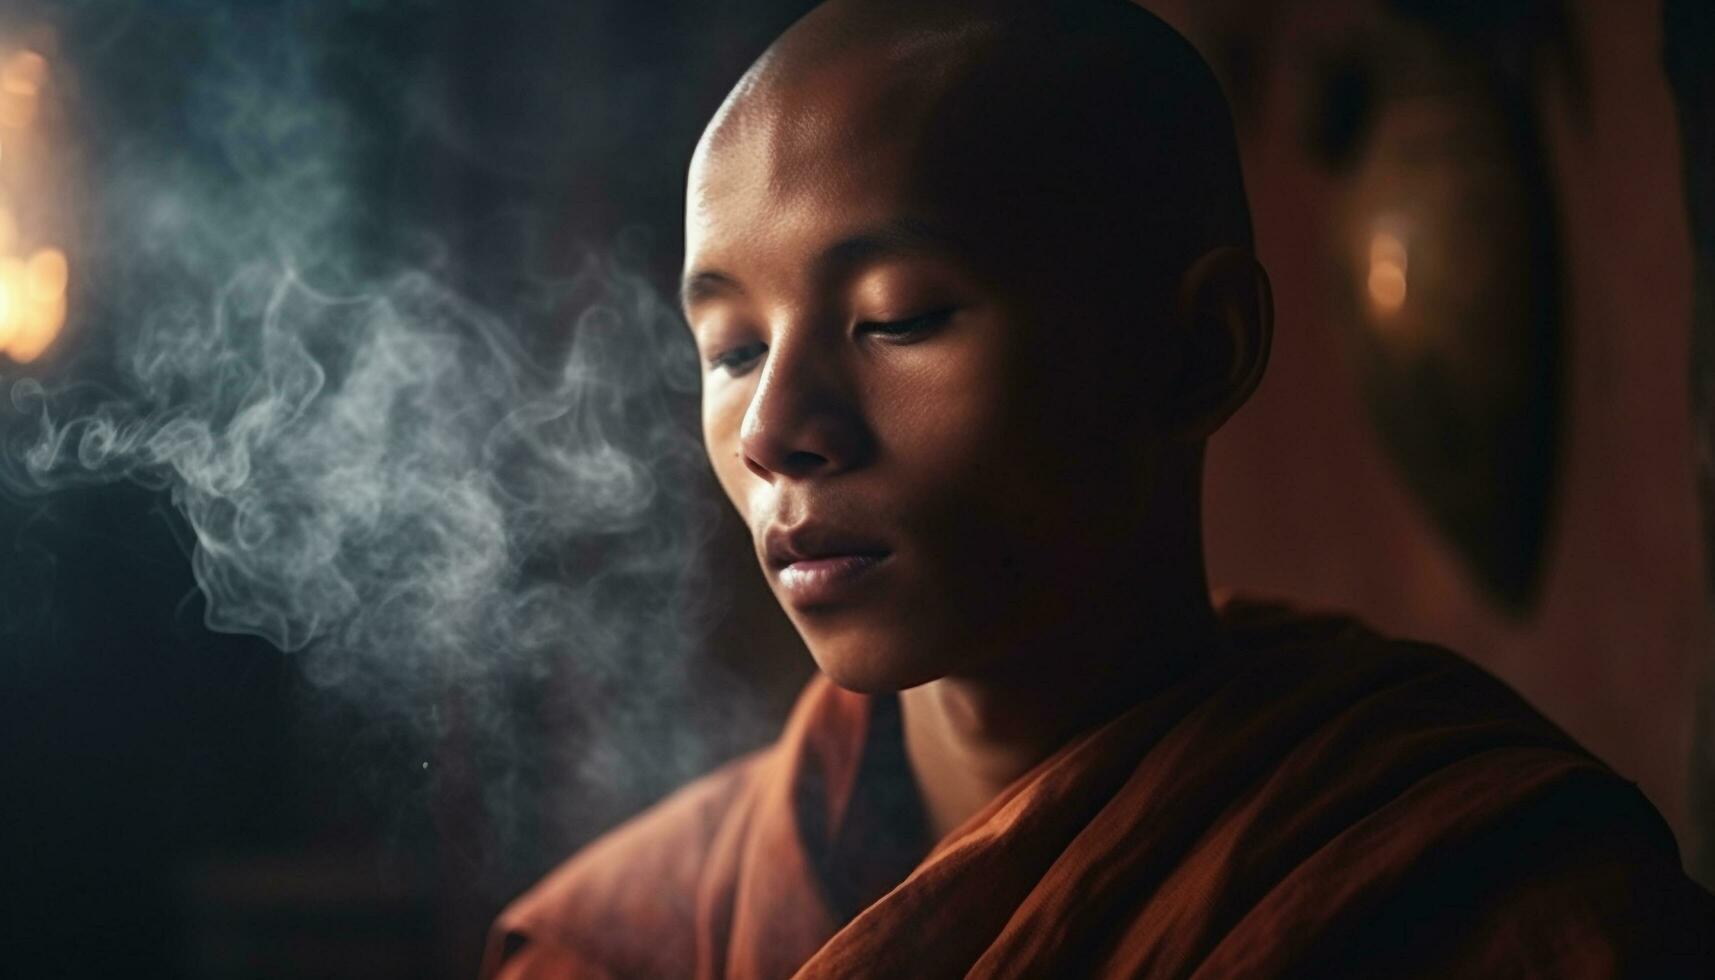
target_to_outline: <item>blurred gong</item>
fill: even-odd
[[[1485,592],[1499,607],[1517,615],[1529,610],[1535,595],[1553,498],[1559,425],[1559,284],[1552,202],[1528,104],[1490,58],[1427,25],[1394,15],[1375,35],[1325,73],[1313,132],[1325,159],[1343,175],[1332,227],[1333,311],[1340,320],[1367,409],[1405,482]]]

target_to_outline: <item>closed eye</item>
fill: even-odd
[[[863,321],[856,324],[855,331],[860,334],[871,334],[899,340],[919,339],[949,321],[956,311],[953,307],[928,312],[917,316],[891,321]]]
[[[767,350],[767,344],[757,341],[735,347],[707,359],[710,370],[725,369],[729,375],[739,376],[751,369]]]

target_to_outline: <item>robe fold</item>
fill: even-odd
[[[924,854],[909,844],[921,817],[903,758],[896,695],[856,695],[818,675],[805,689],[778,741],[695,781],[586,848],[502,913],[492,933],[483,976],[508,979],[563,977],[831,978],[840,977],[1715,977],[1715,899],[1684,876],[1673,834],[1637,788],[1591,757],[1500,682],[1464,660],[1432,646],[1381,638],[1348,618],[1299,615],[1279,606],[1233,600],[1220,609],[1230,640],[1177,680],[1043,760]]]

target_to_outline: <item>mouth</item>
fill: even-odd
[[[834,604],[850,599],[892,556],[891,550],[877,540],[864,535],[820,525],[805,523],[792,528],[771,528],[765,538],[766,563],[774,578],[782,599],[801,609]]]

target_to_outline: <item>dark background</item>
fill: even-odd
[[[188,557],[190,531],[163,491],[124,482],[0,500],[0,849],[0,976],[474,976],[482,932],[499,905],[591,833],[667,790],[647,775],[605,787],[571,812],[548,812],[556,783],[578,778],[526,766],[510,799],[535,800],[542,813],[488,814],[457,738],[435,745],[406,720],[377,717],[304,681],[297,658],[253,637],[209,632]],[[428,231],[447,252],[440,265],[461,291],[504,310],[525,268],[574,267],[583,248],[612,249],[623,239],[650,256],[652,278],[667,287],[675,279],[684,165],[703,123],[743,68],[806,4],[598,3],[81,3],[7,8],[10,26],[52,24],[65,133],[79,165],[70,182],[116,180],[135,141],[151,138],[218,165],[221,150],[186,103],[184,80],[225,56],[229,38],[286,27],[325,52],[315,84],[350,111],[360,135],[361,242],[378,264],[402,248],[396,230]],[[754,600],[761,583],[742,579],[732,613],[712,618],[706,658],[739,658],[778,714],[808,669],[774,611]],[[102,333],[126,328],[128,312],[86,295],[59,347],[30,373],[101,373]],[[766,725],[702,732],[717,757],[754,743]],[[713,571],[736,579],[749,560],[729,527]],[[576,736],[547,722],[521,728],[523,749]]]

